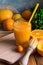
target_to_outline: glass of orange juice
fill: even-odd
[[[17,45],[21,45],[25,47],[27,47],[29,43],[28,43],[30,38],[31,32],[31,24],[27,22],[14,22],[14,34],[17,44]]]

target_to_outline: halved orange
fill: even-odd
[[[43,30],[37,29],[35,31],[34,29],[31,33],[31,36],[40,40],[41,39],[43,39]]]
[[[37,46],[37,51],[42,57],[43,55],[43,41],[39,41],[39,44]]]

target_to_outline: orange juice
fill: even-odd
[[[27,45],[30,38],[31,32],[31,24],[27,22],[15,22],[14,25],[14,33],[17,44],[26,46]]]

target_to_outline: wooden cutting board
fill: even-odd
[[[15,63],[16,61],[22,57],[23,53],[20,53],[15,51],[16,45],[14,44],[16,44],[14,36],[14,34],[12,33],[8,35],[1,38],[0,39],[0,59],[3,59],[11,63]]]

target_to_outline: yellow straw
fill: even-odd
[[[29,20],[29,22],[30,24],[32,20],[34,15],[35,14],[37,9],[38,9],[39,5],[39,3],[37,3],[33,12]]]

